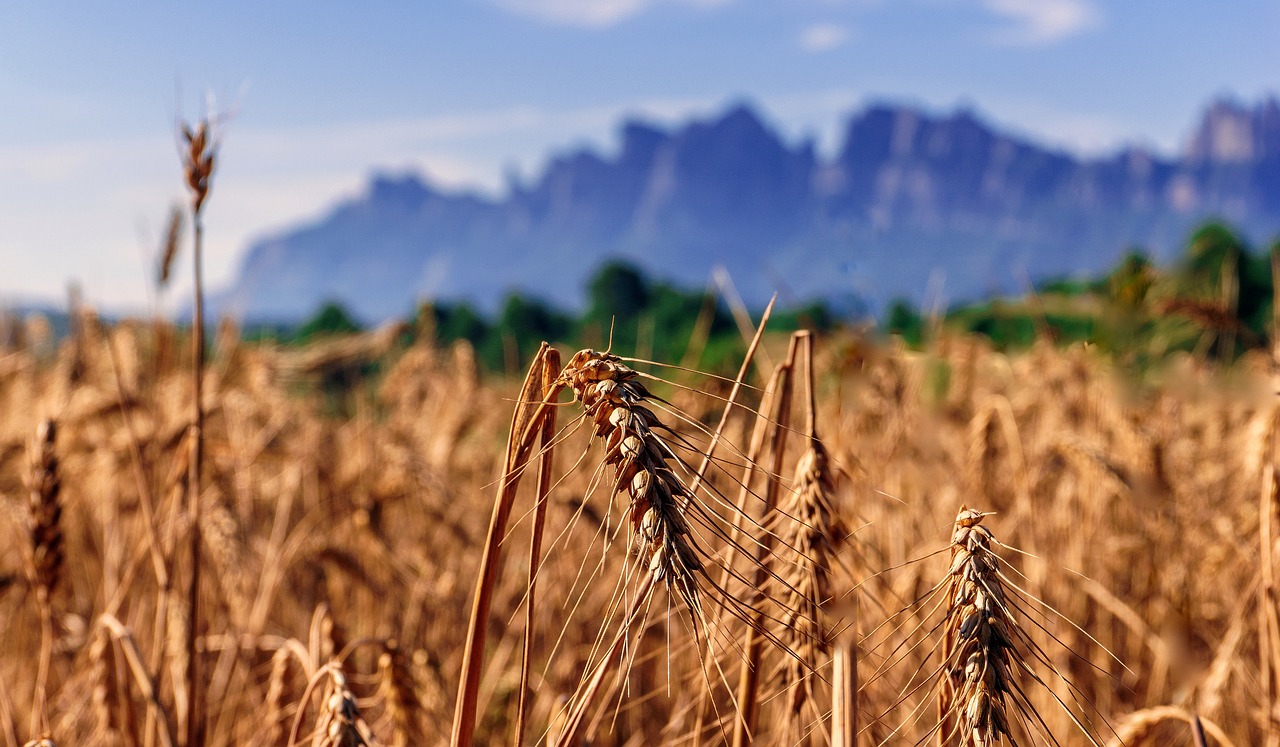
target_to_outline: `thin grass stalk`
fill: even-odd
[[[194,233],[193,250],[193,303],[192,338],[193,371],[192,376],[192,420],[189,443],[190,453],[187,488],[187,511],[189,523],[188,554],[191,565],[187,593],[189,623],[186,632],[186,684],[188,696],[188,708],[184,734],[184,747],[199,747],[205,743],[205,714],[200,663],[196,648],[201,616],[199,593],[201,569],[200,489],[203,466],[203,434],[204,430],[203,375],[206,354],[204,328],[203,272],[202,267],[203,237],[202,209],[209,192],[216,148],[212,140],[210,122],[207,118],[193,128],[183,127],[188,150],[184,153],[184,173],[191,196],[190,206]]]
[[[451,747],[470,747],[474,737],[477,702],[487,627],[493,592],[500,570],[502,543],[519,483],[528,462],[534,440],[541,432],[541,421],[549,409],[548,405],[558,394],[561,388],[559,380],[543,398],[537,396],[542,389],[543,368],[550,348],[544,341],[537,353],[522,387],[511,425],[504,472],[499,482],[484,552],[479,570],[463,657],[462,679],[459,688],[451,734]]]
[[[539,438],[540,455],[538,469],[538,480],[529,557],[529,578],[527,588],[525,626],[521,665],[515,746],[520,747],[524,744],[530,692],[529,678],[533,641],[533,630],[536,606],[536,585],[540,564],[547,503],[552,478],[557,408],[549,408],[541,420],[541,430]],[[542,391],[544,399],[552,393],[561,369],[560,353],[553,348],[548,348],[542,367]]]
[[[99,621],[110,633],[113,639],[124,655],[135,680],[147,702],[148,710],[153,712],[159,727],[157,731],[162,747],[173,747],[176,741],[167,714],[159,700],[159,695],[154,681],[147,671],[136,644],[130,632],[117,618],[110,614],[100,616]]]
[[[1193,742],[1196,747],[1208,747],[1205,731],[1199,716],[1193,714],[1190,723],[1190,728],[1192,735]]]
[[[1280,506],[1280,483],[1276,461],[1278,443],[1276,419],[1280,419],[1280,401],[1271,417],[1273,421],[1268,431],[1270,442],[1267,452],[1268,463],[1263,467],[1263,477],[1259,503],[1259,537],[1261,568],[1257,596],[1259,663],[1263,705],[1266,712],[1264,720],[1267,747],[1280,746],[1280,706],[1275,702],[1280,678],[1280,612],[1276,611],[1280,600],[1276,587],[1275,568],[1276,543],[1273,533],[1273,523]]]
[[[13,715],[13,706],[5,684],[4,678],[0,676],[0,735],[7,738],[7,744],[18,744],[20,740],[17,735],[17,727]]]
[[[701,461],[682,506],[686,506],[697,492],[703,481],[707,470],[721,439],[729,418],[740,394],[748,372],[753,363],[761,342],[764,331],[771,316],[777,297],[776,292],[771,298],[763,313],[753,336],[750,341],[720,417],[719,421]]]
[[[739,714],[734,723],[733,747],[743,747],[750,743],[756,731],[758,718],[762,639],[759,633],[764,621],[765,586],[768,580],[768,567],[774,542],[772,532],[765,532],[756,543],[756,564],[751,606],[755,611],[753,622],[747,626],[744,660],[740,671],[736,702]],[[768,471],[761,524],[768,526],[773,523],[781,489],[781,472],[783,467],[790,420],[794,370],[800,334],[791,337],[786,358],[781,366],[787,373],[782,381],[775,411],[769,414],[773,424],[770,467]]]
[[[856,747],[856,736],[858,732],[857,707],[857,663],[852,635],[844,635],[837,639],[833,656],[832,677],[831,747]]]

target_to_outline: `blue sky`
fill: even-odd
[[[715,112],[734,100],[753,100],[788,138],[813,137],[833,148],[842,118],[871,99],[914,102],[943,111],[963,104],[1016,131],[1083,153],[1102,153],[1134,141],[1168,153],[1181,146],[1205,102],[1223,94],[1251,100],[1280,91],[1280,3],[1246,0],[1231,3],[1079,0],[429,0],[425,2],[227,2],[198,4],[137,0],[126,4],[5,2],[0,13],[0,304],[36,297],[59,298],[74,277],[93,303],[144,308],[156,302],[149,294],[151,264],[166,206],[181,194],[173,122],[204,113],[210,94],[218,111],[228,111],[221,162],[208,208],[208,272],[213,284],[227,281],[249,240],[319,213],[336,200],[357,192],[371,170],[419,169],[439,183],[500,191],[506,170],[534,173],[549,153],[587,143],[608,150],[619,118],[637,113],[666,124]]]

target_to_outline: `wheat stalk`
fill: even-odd
[[[208,196],[216,157],[217,146],[212,134],[211,120],[205,119],[193,127],[184,125],[183,134],[186,144],[182,157],[184,176],[190,195],[190,206],[194,233],[193,252],[193,267],[194,273],[192,334],[193,356],[192,387],[192,419],[190,429],[190,454],[187,490],[189,529],[189,560],[191,565],[187,595],[189,622],[187,626],[186,649],[187,662],[185,675],[188,698],[183,747],[198,747],[205,742],[205,711],[199,658],[196,651],[196,642],[200,626],[201,525],[200,496],[204,449],[204,421],[203,386],[206,351],[205,344],[202,253],[203,249],[203,232],[202,209]]]
[[[474,593],[463,658],[462,675],[456,702],[450,741],[451,747],[469,747],[473,740],[483,656],[493,593],[499,577],[502,554],[502,543],[520,480],[527,465],[535,438],[541,433],[542,422],[548,411],[548,403],[553,402],[560,390],[559,385],[543,392],[546,369],[558,367],[558,353],[544,342],[536,355],[522,387],[509,430],[509,439],[504,471],[499,482]]]

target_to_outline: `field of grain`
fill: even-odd
[[[979,338],[940,335],[922,353],[844,333],[814,339],[811,376],[803,336],[789,358],[787,337],[766,333],[702,481],[696,477],[734,382],[673,368],[560,352],[577,375],[555,399],[556,425],[534,421],[507,527],[485,544],[516,411],[530,416],[519,382],[480,374],[470,348],[372,335],[298,350],[240,343],[232,327],[221,328],[203,378],[204,422],[199,493],[198,614],[190,614],[192,516],[186,490],[191,461],[192,369],[187,334],[160,322],[101,323],[86,313],[71,338],[56,344],[38,323],[17,327],[0,359],[0,621],[0,739],[15,746],[44,736],[57,745],[170,745],[202,740],[208,745],[446,745],[455,729],[476,580],[487,549],[498,550],[474,681],[474,744],[713,745],[718,744],[1191,744],[1197,715],[1208,744],[1279,745],[1276,531],[1277,402],[1269,359],[1247,358],[1226,371],[1180,357],[1136,381],[1082,346],[996,354]],[[317,372],[355,356],[381,366],[348,390],[341,409],[317,392]],[[656,479],[701,484],[685,496],[614,485],[637,469]],[[595,381],[644,382],[645,398],[600,400]],[[542,371],[534,371],[524,396],[541,400]],[[583,396],[600,417],[583,423]]]

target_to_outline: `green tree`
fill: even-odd
[[[582,331],[590,343],[605,346],[612,344],[613,349],[631,354],[637,342],[642,317],[649,309],[653,301],[653,291],[649,280],[638,267],[623,260],[613,260],[602,265],[589,280],[587,286],[587,310],[581,319]]]
[[[500,311],[494,332],[485,343],[485,358],[491,362],[502,362],[502,367],[521,366],[533,356],[542,341],[556,342],[567,338],[573,327],[573,318],[542,300],[513,293],[507,296]],[[511,361],[513,353],[516,359]]]
[[[614,315],[621,321],[633,321],[648,308],[652,298],[651,285],[648,279],[638,267],[623,260],[614,260],[603,264],[589,280],[587,289],[588,301],[587,315],[589,319],[606,319]]]
[[[491,333],[491,325],[471,304],[464,302],[452,305],[435,305],[433,309],[435,316],[435,334],[442,342],[450,342],[461,339],[465,339],[478,347],[484,344]]]
[[[1134,311],[1144,308],[1149,293],[1157,277],[1156,269],[1145,252],[1132,248],[1107,277],[1106,287],[1112,302],[1127,310]]]
[[[312,317],[302,324],[294,337],[299,341],[305,342],[320,337],[350,334],[360,332],[362,328],[342,305],[335,301],[328,301]]]
[[[900,335],[907,344],[917,346],[922,343],[924,336],[924,319],[912,305],[907,300],[899,298],[891,302],[885,317],[884,328],[888,333]]]

